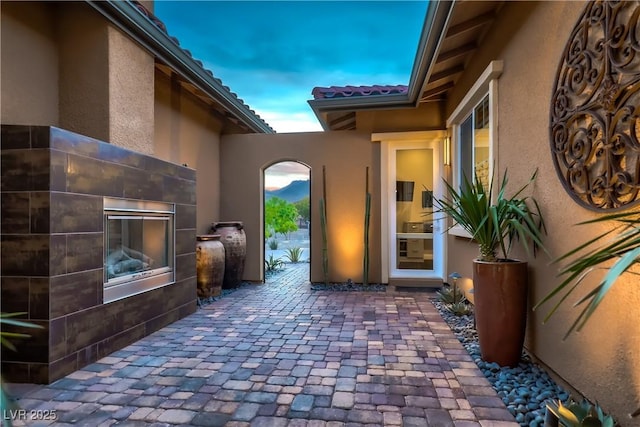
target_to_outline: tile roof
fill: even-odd
[[[228,86],[224,85],[220,79],[215,77],[212,71],[205,68],[201,61],[193,57],[192,53],[187,49],[180,47],[180,43],[178,39],[168,33],[166,26],[160,19],[151,12],[141,3],[137,0],[131,0],[131,4],[133,4],[139,12],[143,15],[158,28],[163,32],[192,59],[199,66],[211,77],[219,84],[234,98],[243,106],[245,107],[260,120],[266,124],[263,119],[229,88]]]
[[[315,100],[316,99],[339,98],[378,95],[401,94],[407,93],[408,87],[407,85],[375,85],[371,86],[342,86],[316,87],[312,90],[312,94]]]

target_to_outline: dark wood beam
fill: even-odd
[[[477,49],[477,43],[473,42],[458,47],[442,53],[437,57],[436,64],[439,64],[444,62],[467,54],[472,52]]]
[[[352,121],[350,121],[346,123],[341,126],[333,128],[331,129],[334,130],[338,131],[341,130],[352,130],[356,128],[356,124],[355,119]]]
[[[437,73],[432,74],[429,80],[429,84],[452,76],[456,74],[461,73],[465,70],[464,65],[460,64],[449,68]]]
[[[356,114],[354,113],[356,112],[350,112],[346,114],[334,119],[330,121],[329,122],[329,127],[333,129],[334,127],[335,126],[344,121],[349,120],[355,119]]]
[[[460,23],[449,28],[446,34],[447,38],[455,36],[462,33],[476,28],[486,24],[494,20],[496,13],[494,9],[490,11],[485,13],[477,16],[466,21]]]
[[[424,101],[433,97],[441,94],[454,87],[456,85],[452,82],[448,82],[446,83],[428,90],[424,91],[421,97],[421,101]]]

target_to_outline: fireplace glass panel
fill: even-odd
[[[161,270],[170,268],[168,251],[170,244],[169,240],[170,226],[170,218],[166,217],[127,215],[109,215],[107,223],[107,280],[153,270]]]
[[[174,205],[164,203],[105,198],[104,296],[103,301],[106,303],[174,283]]]

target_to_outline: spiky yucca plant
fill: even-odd
[[[534,310],[559,294],[563,294],[559,301],[555,304],[544,319],[545,323],[586,278],[599,272],[603,274],[597,286],[574,304],[576,307],[587,303],[567,332],[565,338],[574,331],[580,331],[597,308],[607,293],[618,279],[624,274],[631,274],[638,275],[638,270],[634,271],[632,267],[640,265],[640,213],[636,211],[612,214],[599,217],[595,219],[579,223],[578,225],[585,225],[611,221],[617,224],[611,229],[582,244],[553,261],[559,263],[570,259],[574,259],[561,269],[558,275],[564,277],[563,281],[539,302],[535,305]]]
[[[19,338],[28,338],[31,336],[23,333],[7,332],[4,327],[8,325],[26,328],[34,328],[41,329],[42,326],[35,324],[14,319],[16,317],[26,314],[25,312],[16,312],[14,313],[0,313],[0,345],[13,351],[17,351],[16,347],[11,341],[12,339]],[[13,424],[10,417],[4,416],[10,409],[17,409],[17,406],[10,397],[5,388],[4,378],[0,377],[0,411],[3,415],[3,421],[7,427],[11,427]]]
[[[492,262],[509,259],[509,254],[514,240],[519,240],[529,255],[529,246],[533,246],[534,252],[538,247],[543,248],[542,237],[546,229],[537,201],[532,197],[528,196],[520,197],[526,188],[536,179],[537,170],[532,176],[528,182],[510,197],[506,197],[507,175],[506,169],[494,200],[494,183],[492,179],[487,189],[477,176],[472,184],[465,175],[460,190],[455,189],[452,185],[445,181],[449,196],[442,199],[435,199],[437,211],[448,215],[455,221],[452,226],[457,224],[466,230],[479,245],[480,253],[479,260]]]

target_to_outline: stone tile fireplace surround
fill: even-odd
[[[196,220],[196,171],[54,127],[38,126],[2,125],[1,132],[1,312],[27,312],[23,318],[44,328],[25,330],[32,338],[16,341],[18,352],[2,351],[2,375],[10,382],[50,383],[191,313],[196,310],[196,277],[195,254]],[[104,197],[165,202],[175,204],[175,283],[105,304],[103,300],[104,266]]]

